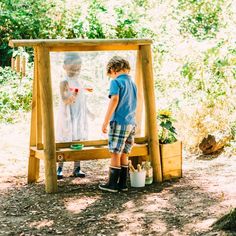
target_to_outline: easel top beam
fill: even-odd
[[[84,48],[88,50],[115,50],[116,48],[122,50],[136,50],[140,47],[139,46],[152,44],[152,40],[148,39],[24,39],[20,40],[10,40],[9,45],[9,46],[14,47],[20,47],[18,46],[27,47],[46,47],[50,49],[50,51],[60,51],[73,50],[77,48],[80,49]]]

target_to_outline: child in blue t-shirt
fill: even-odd
[[[107,133],[107,128],[110,123],[108,143],[109,150],[111,154],[111,156],[109,179],[107,183],[98,187],[102,190],[112,192],[118,192],[118,190],[124,191],[128,190],[127,184],[128,168],[128,156],[134,143],[135,127],[135,115],[137,103],[137,91],[136,86],[129,75],[130,70],[130,66],[128,61],[118,56],[114,56],[108,63],[106,68],[108,76],[112,78],[109,94],[110,102],[105,117],[102,127],[103,133]]]

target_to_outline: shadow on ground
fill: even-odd
[[[189,177],[170,182],[165,182],[161,184],[153,184],[140,189],[136,188],[132,188],[126,193],[119,192],[115,194],[101,192],[98,188],[98,183],[106,177],[106,175],[93,175],[90,173],[86,179],[76,179],[69,177],[58,182],[60,191],[56,194],[46,194],[44,190],[44,183],[40,182],[36,184],[28,185],[25,184],[25,177],[22,176],[8,179],[6,182],[11,183],[17,179],[20,184],[11,186],[5,189],[0,196],[1,206],[0,212],[1,220],[0,235],[84,235],[88,236],[97,235],[197,235],[227,235],[220,232],[212,231],[210,226],[216,218],[214,208],[218,203],[218,199],[213,197],[198,186]]]

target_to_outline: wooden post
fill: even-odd
[[[53,104],[52,95],[51,79],[50,70],[50,60],[49,49],[46,47],[40,46],[37,48],[38,52],[38,60],[40,92],[42,105],[43,129],[44,150],[44,154],[45,160],[44,158],[45,168],[45,189],[47,193],[53,193],[57,192],[57,186],[56,163],[56,156],[54,130]]]
[[[37,92],[36,90],[37,98],[37,109],[36,126],[36,143],[37,149],[42,149],[42,119],[41,104],[41,100],[40,89],[39,80],[38,78],[37,81]],[[34,51],[34,56],[37,62],[38,62],[38,54],[37,47]],[[36,68],[35,74],[37,75],[37,79],[38,77],[38,72],[39,74],[38,67],[38,63],[36,63],[35,70]]]
[[[148,135],[149,149],[152,165],[153,166],[154,182],[162,182],[161,160],[160,157],[159,144],[157,127],[156,114],[156,108],[155,101],[154,86],[153,73],[152,62],[151,49],[151,45],[142,45],[141,48],[142,62],[142,66],[143,80],[144,90],[146,113],[146,122]]]
[[[11,59],[11,69],[14,70],[15,70],[15,58],[13,56]]]
[[[31,116],[31,120],[30,139],[30,147],[32,146],[36,146],[36,132],[37,112],[37,86],[38,82],[37,65],[37,54],[35,49],[34,69],[33,88],[32,107]],[[40,163],[39,159],[35,157],[35,153],[30,149],[30,153],[28,163],[28,183],[32,183],[37,181],[39,177],[39,171]]]
[[[136,132],[136,136],[141,136],[142,130],[142,126],[143,108],[143,87],[142,70],[142,65],[141,54],[140,50],[137,51],[136,62],[136,68],[135,81],[137,88],[137,103],[136,120],[137,125]]]
[[[20,72],[20,57],[18,54],[16,57],[16,72]]]
[[[35,154],[30,148],[29,152],[30,152],[29,156],[28,165],[28,177],[27,181],[28,183],[32,183],[37,181],[39,176],[39,158],[38,160],[35,156]],[[36,103],[36,92],[35,94],[36,88],[36,82],[34,77],[33,86],[33,95],[32,102],[31,121],[30,140],[30,146],[35,146],[36,144]]]
[[[22,76],[25,76],[26,74],[26,58],[27,57],[23,56],[22,57],[21,70]]]

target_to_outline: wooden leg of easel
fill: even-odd
[[[53,104],[50,69],[50,60],[49,49],[42,47],[38,47],[38,67],[40,91],[41,103],[42,107],[43,127],[44,154],[45,174],[45,189],[47,193],[53,193],[57,192],[58,188],[57,184],[56,163],[56,149],[54,133],[54,127]]]
[[[139,51],[137,51],[136,68],[135,82],[137,87],[137,103],[136,118],[136,137],[138,137],[142,135],[142,120],[144,108],[144,104],[143,99],[144,95],[143,90],[143,84],[142,69],[141,52]]]
[[[156,112],[155,97],[154,88],[153,71],[152,67],[151,46],[149,45],[142,45],[141,48],[142,67],[143,79],[144,94],[145,100],[146,125],[148,135],[149,151],[150,157],[152,164],[153,168],[153,172],[154,182],[162,182],[162,173],[160,153],[159,146],[158,134],[156,118]]]
[[[34,66],[34,71],[33,90],[32,104],[31,119],[30,139],[30,147],[36,145],[36,131],[37,111],[37,80],[36,69]],[[35,158],[35,155],[33,151],[31,150],[29,150],[28,170],[28,177],[27,182],[29,183],[33,183],[37,181],[39,177],[39,167],[40,163],[39,159]]]
[[[31,183],[37,182],[39,178],[39,174],[40,160],[36,158],[33,152],[31,151],[29,156],[28,169],[28,181],[26,182]]]

